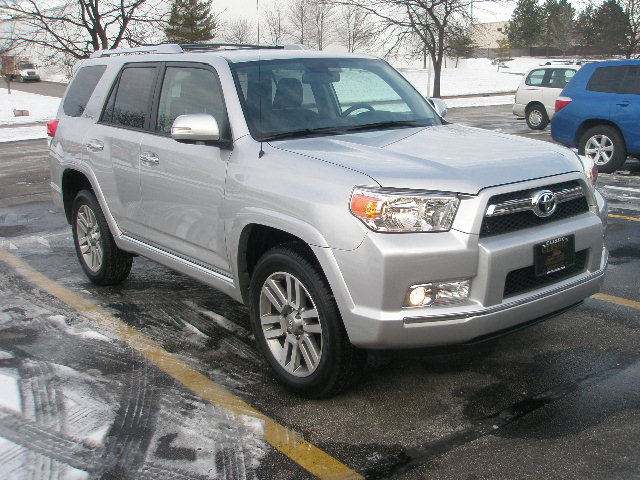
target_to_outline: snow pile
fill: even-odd
[[[7,94],[7,89],[3,86],[0,90],[0,125],[31,123],[47,121],[55,118],[60,102],[60,98],[52,97],[19,91],[14,89],[11,90],[11,94]],[[29,116],[14,116],[14,110],[29,110]]]

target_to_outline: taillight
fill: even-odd
[[[58,118],[55,120],[49,121],[47,124],[47,135],[50,137],[55,137],[56,132],[59,122]]]
[[[565,97],[561,96],[556,99],[555,104],[555,112],[558,112],[569,104],[573,100],[569,97]]]

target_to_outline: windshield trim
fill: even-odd
[[[242,90],[236,67],[252,63],[262,62],[269,63],[298,63],[302,60],[310,60],[307,58],[297,58],[257,60],[238,62],[234,62],[227,60],[234,82],[237,95],[241,105],[245,122],[252,138],[258,142],[269,141],[286,140],[286,134],[293,134],[293,138],[304,138],[297,136],[296,132],[301,132],[308,129],[288,132],[282,132],[283,138],[273,139],[274,136],[280,136],[280,133],[270,134],[261,134],[250,119],[247,103]],[[432,104],[419,92],[415,86],[385,60],[375,57],[314,57],[313,60],[332,61],[340,62],[349,61],[363,61],[386,64],[390,68],[402,79],[409,89],[413,90],[418,97],[434,115],[434,119],[441,125],[448,123],[442,119]],[[337,132],[341,127],[334,127],[336,132],[319,132],[315,134],[310,132],[308,136],[332,136],[353,133],[401,128],[423,128],[427,126],[411,126],[407,125],[389,126],[388,125],[375,128],[352,131]],[[316,130],[328,130],[333,127],[321,127]]]

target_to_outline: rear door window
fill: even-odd
[[[127,67],[121,73],[117,86],[112,90],[101,119],[102,122],[126,128],[139,129],[146,128],[150,114],[150,106],[157,70],[157,66]]]
[[[538,69],[530,72],[525,80],[525,84],[529,86],[543,86],[544,81],[547,70],[545,69]]]
[[[65,97],[63,104],[63,110],[66,115],[74,117],[78,117],[82,115],[87,105],[96,86],[106,69],[105,65],[83,66],[76,74]]]
[[[552,69],[549,80],[549,88],[564,88],[575,74],[575,70],[571,69],[559,69]]]
[[[609,66],[597,68],[593,73],[587,85],[587,90],[598,92],[613,93],[622,93],[622,80],[624,79],[628,66]]]

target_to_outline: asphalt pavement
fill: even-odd
[[[358,386],[331,400],[311,401],[293,396],[276,384],[254,348],[246,308],[213,289],[138,256],[129,279],[118,287],[94,287],[84,276],[75,256],[70,230],[62,213],[50,202],[46,140],[0,143],[0,387],[5,392],[0,410],[0,478],[206,479],[304,479],[308,478],[437,479],[640,478],[640,350],[640,292],[638,287],[640,260],[640,169],[637,161],[628,161],[624,171],[600,177],[600,189],[611,203],[607,241],[612,256],[602,295],[587,299],[583,305],[532,327],[478,345],[372,353]],[[533,133],[503,106],[451,109],[448,119],[464,124],[550,141],[548,132]]]

